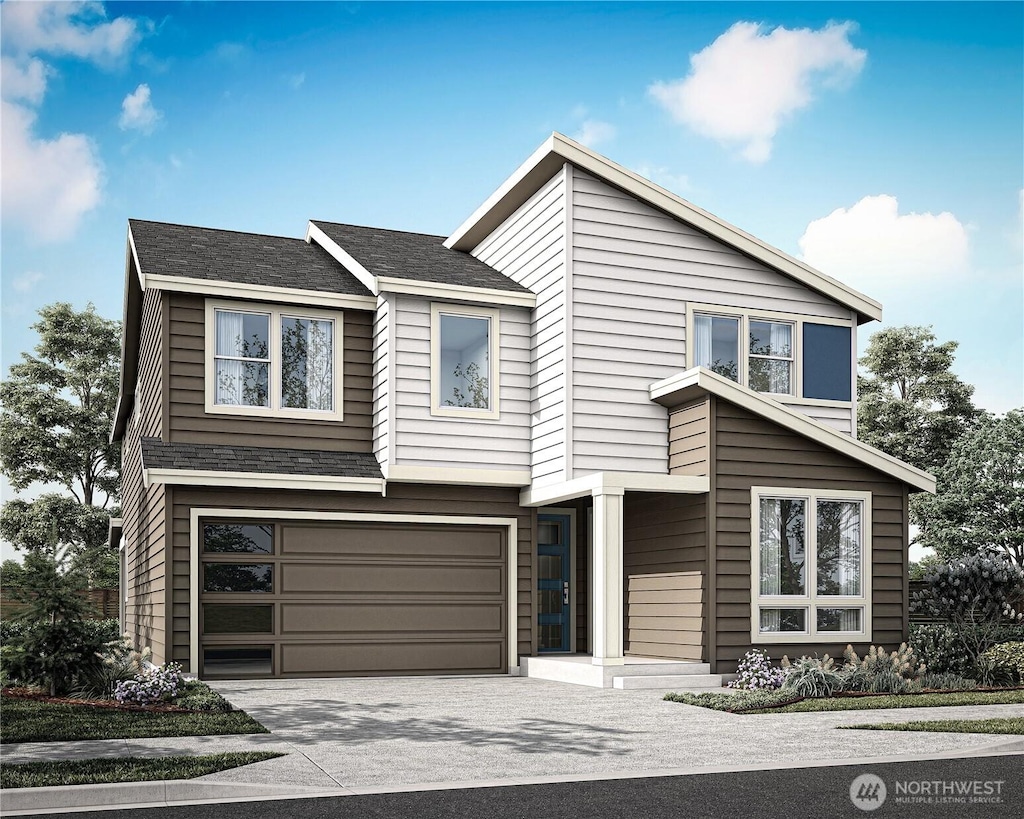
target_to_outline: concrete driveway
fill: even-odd
[[[877,721],[1022,715],[1024,706],[1013,705],[747,716],[729,714],[662,701],[662,692],[597,689],[516,677],[402,678],[224,682],[212,686],[273,731],[273,746],[286,745],[292,751],[288,757],[204,777],[208,781],[279,784],[358,791],[442,783],[504,783],[707,770],[729,770],[826,763],[832,760],[931,758],[947,755],[976,755],[995,748],[1024,750],[1022,738],[986,735],[838,730],[837,726]]]

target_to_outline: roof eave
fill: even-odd
[[[122,440],[134,405],[138,368],[143,292],[141,269],[129,220],[127,241],[121,348],[121,366],[118,397],[110,439],[113,443]]]
[[[855,312],[859,324],[883,318],[881,304],[747,233],[563,135],[556,132],[551,135],[477,210],[454,231],[444,243],[449,248],[469,252],[513,213],[567,162],[572,164],[662,211],[695,227],[749,256],[821,293]]]
[[[748,389],[702,367],[695,367],[650,385],[650,398],[666,407],[676,406],[700,392],[713,394],[829,448],[882,472],[919,490],[935,494],[937,481],[933,475],[878,450],[761,394]]]

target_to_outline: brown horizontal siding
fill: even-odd
[[[168,363],[167,367],[168,441],[189,443],[223,443],[225,433],[238,445],[368,452],[372,451],[372,313],[368,311],[345,310],[343,317],[343,421],[281,419],[211,414],[205,412],[205,300],[200,296],[169,292],[167,313]]]
[[[710,425],[709,420],[710,400],[706,397],[697,401],[688,403],[671,410],[669,417],[669,469],[671,474],[704,476],[709,474],[709,447]]]
[[[720,399],[714,402],[714,419],[716,540],[715,639],[715,671],[728,674],[751,645],[751,486],[759,485],[812,489],[868,491],[872,493],[872,643],[893,649],[905,638],[906,516],[906,484]],[[765,646],[773,658],[827,653],[840,658],[847,642],[775,644]],[[861,653],[868,648],[866,643],[854,645]]]
[[[533,617],[533,553],[535,510],[519,507],[519,490],[514,488],[441,486],[389,483],[387,497],[366,493],[332,493],[328,492],[215,489],[180,487],[173,488],[172,544],[173,548],[173,657],[188,669],[190,632],[189,606],[190,558],[190,511],[192,507],[221,508],[236,510],[290,510],[307,512],[361,512],[387,514],[420,514],[517,518],[517,539],[518,586],[517,599],[509,603],[517,615],[518,653],[525,656],[534,653]]]
[[[633,617],[642,615],[632,607],[641,601],[629,591],[650,584],[645,578],[659,578],[655,583],[662,584],[666,576],[703,574],[706,570],[706,496],[662,493],[627,493],[624,500],[623,525],[623,573],[628,578],[625,605],[627,628],[624,641],[625,652],[632,654],[683,659],[700,659],[703,641],[692,639],[692,621],[683,628],[678,620],[670,630],[680,631],[677,649],[672,649],[672,641],[657,639],[650,628],[636,626]],[[644,601],[650,603],[662,601],[687,606],[687,615],[676,613],[674,617],[704,617],[703,600],[684,603],[667,588],[648,593]],[[702,633],[702,624],[697,632]]]
[[[704,629],[703,570],[685,572],[628,575],[626,583],[627,604],[626,629],[627,654],[681,660],[704,660]]]

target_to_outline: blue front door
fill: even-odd
[[[538,647],[540,652],[570,651],[570,519],[569,515],[543,514],[538,516],[538,622],[539,642]]]

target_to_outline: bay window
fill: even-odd
[[[752,638],[757,642],[787,642],[830,637],[870,639],[870,493],[755,487],[752,491]]]
[[[217,413],[250,414],[290,417],[341,419],[341,382],[340,363],[341,315],[309,310],[208,302],[207,307],[207,411]]]

